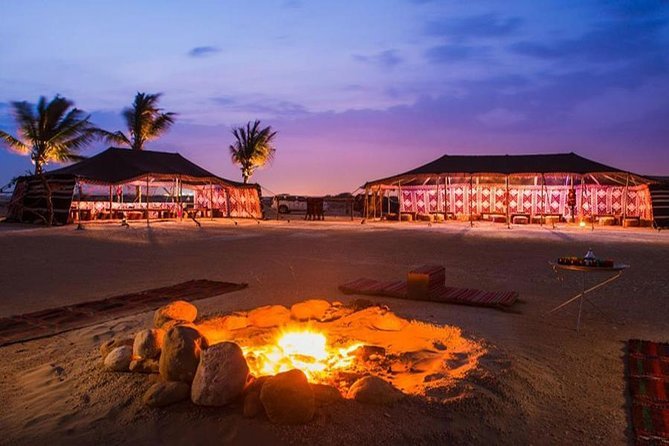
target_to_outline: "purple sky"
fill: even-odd
[[[227,146],[232,142],[230,127],[257,118],[278,130],[276,161],[252,177],[270,191],[319,194],[352,191],[366,181],[411,169],[444,154],[494,154],[574,152],[620,168],[647,174],[669,174],[669,1],[585,1],[580,0],[524,1],[373,0],[356,2],[280,0],[274,1],[215,1],[181,2],[118,0],[53,2],[25,0],[3,3],[3,25],[0,29],[0,128],[14,132],[8,103],[17,100],[36,102],[40,95],[62,94],[93,115],[94,123],[109,130],[121,129],[120,110],[130,103],[136,91],[163,92],[165,109],[179,113],[178,123],[168,135],[148,146],[156,150],[177,151],[216,173],[238,181],[240,171],[230,163]],[[31,168],[28,158],[0,151],[0,186]]]

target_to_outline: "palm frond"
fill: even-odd
[[[273,160],[276,151],[273,144],[277,132],[272,130],[271,125],[260,130],[260,120],[253,121],[253,125],[250,121],[245,126],[232,129],[232,133],[236,141],[229,146],[229,150],[232,162],[240,166],[243,178],[245,182],[253,173],[257,169],[269,163]]]
[[[77,153],[99,136],[98,130],[90,123],[89,118],[84,112],[74,107],[72,102],[60,96],[55,96],[49,103],[45,97],[40,97],[36,105],[32,105],[27,102],[16,102],[12,103],[14,115],[18,128],[20,139],[0,131],[0,139],[13,149],[30,156],[35,165],[35,174],[42,172],[43,166],[50,161],[68,161],[80,159]]]
[[[138,150],[143,150],[145,143],[161,136],[169,129],[174,122],[176,114],[171,112],[162,113],[162,109],[158,108],[158,102],[162,95],[161,93],[151,94],[138,92],[135,97],[131,107],[125,108],[122,113],[125,121],[128,132],[127,138],[130,142],[129,146],[133,149]]]
[[[18,139],[11,135],[5,132],[0,130],[0,138],[8,147],[11,150],[21,154],[26,154],[30,152],[30,147]]]

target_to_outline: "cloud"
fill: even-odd
[[[661,58],[665,57],[667,43],[662,35],[668,21],[664,19],[650,19],[626,20],[615,20],[597,24],[591,30],[576,38],[562,39],[547,43],[532,41],[523,41],[513,44],[510,48],[515,53],[535,58],[548,60],[567,59],[599,63],[607,63],[638,59],[645,56],[652,56],[656,55]]]
[[[215,47],[211,46],[198,46],[200,47],[195,47],[191,49],[188,53],[189,56],[195,58],[208,57],[220,52],[220,48]]]
[[[451,18],[440,20],[434,20],[427,23],[425,30],[426,34],[435,36],[446,37],[459,41],[475,38],[498,38],[513,35],[519,30],[524,22],[520,17],[509,17],[505,18],[501,17],[497,14],[490,13],[461,18]]]
[[[231,111],[235,111],[244,114],[252,114],[261,117],[281,117],[290,119],[308,114],[308,110],[303,105],[289,101],[280,101],[264,98],[256,98],[248,99],[229,96],[217,96],[210,99],[216,104],[222,106]]]
[[[389,49],[376,54],[370,55],[353,55],[354,59],[360,62],[371,64],[383,68],[393,68],[403,62],[403,58],[399,55],[398,51],[393,49]]]
[[[503,108],[496,108],[480,115],[479,114],[478,120],[491,127],[505,127],[520,123],[527,118],[524,114]]]
[[[480,59],[487,59],[489,55],[489,48],[487,47],[458,44],[446,44],[429,48],[425,53],[427,60],[432,63],[444,63],[468,61]]]
[[[15,125],[11,112],[10,105],[4,102],[0,102],[0,128],[6,131],[10,131]]]
[[[284,8],[289,9],[296,9],[300,8],[304,5],[303,4],[301,0],[284,0],[282,4],[280,5]]]

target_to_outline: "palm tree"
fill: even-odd
[[[124,145],[134,150],[143,150],[146,142],[156,139],[163,135],[173,125],[176,114],[171,112],[163,112],[161,108],[158,108],[158,102],[162,94],[148,94],[138,92],[135,97],[132,106],[124,109],[122,113],[126,124],[127,134],[120,131],[113,133],[105,133],[106,138],[112,142]]]
[[[271,126],[259,130],[260,121],[256,120],[252,125],[248,122],[245,127],[233,128],[232,133],[236,140],[229,148],[233,164],[240,165],[243,181],[246,184],[256,169],[263,166],[274,158],[275,150],[273,142],[277,132],[272,130]]]
[[[27,102],[12,102],[13,113],[18,127],[18,138],[0,130],[0,141],[4,142],[12,151],[30,156],[33,163],[35,175],[41,175],[45,165],[51,162],[61,162],[78,160],[83,158],[76,153],[93,141],[98,136],[100,131],[89,121],[90,115],[85,116],[83,111],[73,107],[73,102],[57,95],[48,104],[45,97],[41,96],[36,106]]]
[[[75,161],[83,158],[76,153],[100,136],[102,131],[96,128],[89,120],[90,116],[78,109],[73,107],[73,102],[57,95],[49,103],[43,95],[35,106],[25,101],[21,102],[12,102],[13,113],[18,127],[18,138],[0,130],[0,141],[4,142],[11,150],[24,155],[29,155],[34,165],[34,174],[40,177],[46,193],[47,216],[43,219],[47,225],[52,226],[54,214],[52,198],[52,189],[44,173],[44,166],[51,162]]]

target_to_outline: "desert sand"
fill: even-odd
[[[321,409],[312,423],[302,426],[276,426],[263,419],[243,419],[238,408],[205,409],[185,402],[161,409],[146,408],[140,398],[150,384],[145,375],[112,373],[102,370],[98,344],[117,336],[129,335],[151,324],[151,311],[43,339],[2,347],[0,371],[0,444],[448,444],[627,444],[631,442],[623,358],[624,341],[631,338],[669,341],[669,234],[640,229],[514,227],[511,231],[498,224],[440,224],[436,225],[349,222],[207,222],[199,230],[191,223],[134,224],[129,230],[112,225],[89,225],[85,231],[74,231],[74,227],[46,228],[0,225],[0,317],[168,285],[199,278],[250,283],[246,290],[194,302],[202,314],[218,314],[270,304],[289,304],[309,298],[351,301],[337,290],[337,285],[361,276],[390,280],[404,277],[410,267],[427,262],[445,265],[448,285],[496,290],[517,289],[522,301],[515,306],[515,312],[385,298],[370,298],[407,319],[454,326],[487,349],[478,368],[462,378],[457,395],[444,395],[445,403],[412,396],[390,407],[371,407],[348,401]],[[563,255],[583,255],[590,247],[601,257],[612,258],[633,266],[621,278],[592,297],[606,315],[585,306],[580,335],[575,333],[576,305],[546,318],[544,313],[579,290],[580,278],[573,274],[556,275],[547,262]]]

